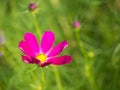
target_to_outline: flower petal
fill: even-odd
[[[64,56],[53,58],[52,58],[47,61],[52,63],[51,64],[57,65],[61,65],[70,63],[72,59],[72,57],[67,55],[64,55]]]
[[[52,49],[48,56],[49,57],[55,56],[59,54],[68,46],[68,42],[66,41],[62,41],[64,42],[61,42]]]
[[[44,33],[41,40],[41,45],[40,45],[43,53],[45,53],[51,48],[53,43],[54,43],[55,37],[54,33],[50,31],[48,31],[44,32]]]
[[[43,67],[47,66],[51,64],[51,62],[44,62],[46,63],[41,63],[40,66]]]
[[[39,64],[41,62],[39,61],[34,58],[27,56],[22,56],[23,61],[28,64],[35,64],[33,63]]]
[[[23,52],[29,56],[34,56],[34,54],[30,48],[26,45],[25,40],[24,42],[23,40],[19,42],[18,48],[23,51]]]
[[[28,64],[32,64],[33,62],[31,58],[31,57],[26,56],[22,56],[23,61]]]
[[[33,52],[36,56],[40,51],[38,43],[36,38],[35,35],[29,32],[27,32],[24,36],[24,38],[26,43]]]

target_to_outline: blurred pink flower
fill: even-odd
[[[29,10],[33,11],[34,10],[38,7],[37,6],[35,3],[30,3],[29,6]]]
[[[74,29],[75,28],[79,28],[80,26],[80,22],[78,21],[74,21],[73,24]]]
[[[26,54],[21,56],[23,57],[22,58],[25,63],[32,64],[37,64],[41,66],[42,67],[52,64],[55,65],[61,65],[70,63],[72,59],[72,57],[68,55],[60,56],[57,55],[59,54],[68,46],[68,42],[66,41],[61,42],[52,48],[52,46],[55,40],[55,34],[53,32],[49,31],[45,31],[42,36],[41,42],[40,45],[39,45],[35,36],[35,35],[29,32],[27,32],[24,36],[24,40],[21,40],[19,43],[18,48],[21,50]]]

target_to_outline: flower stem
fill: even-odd
[[[35,12],[32,12],[32,17],[33,15],[35,29],[40,39],[42,34],[41,33],[40,27],[39,29],[38,23],[36,17],[35,13],[36,14]],[[44,88],[45,80],[44,74],[44,70],[43,67],[41,71],[42,78],[41,82],[43,83],[41,84],[42,86],[41,90],[44,90],[45,86]]]
[[[76,38],[79,48],[79,49],[82,53],[84,57],[86,60],[87,62],[88,58],[86,52],[80,39],[80,35],[78,31],[75,31],[75,34]]]
[[[86,50],[84,48],[80,38],[80,34],[79,31],[81,30],[74,30],[75,32],[76,41],[77,41],[79,49],[81,52],[85,60],[84,67],[85,72],[84,70],[85,74],[85,75],[89,82],[92,87],[93,90],[97,90],[97,88],[95,84],[95,81],[92,68],[89,58],[88,58]]]
[[[61,81],[59,72],[56,66],[53,66],[55,74],[55,76],[57,84],[58,90],[63,90]]]
[[[44,69],[42,68],[41,72],[42,70],[42,90],[44,90],[45,79],[44,74]]]
[[[40,38],[42,34],[41,35],[41,31],[38,25],[38,23],[36,17],[35,12],[32,12],[32,17],[33,15],[35,29],[39,37]]]

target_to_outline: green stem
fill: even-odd
[[[44,71],[42,67],[42,90],[44,90],[44,86],[45,82]]]
[[[38,25],[37,18],[36,20],[36,15],[35,14],[37,13],[33,12],[32,13],[32,17],[33,15],[35,29],[39,37],[40,40],[42,33],[41,35],[41,31]],[[44,86],[45,82],[44,72],[43,67],[41,71],[43,72],[41,72],[42,76],[42,82],[41,80],[42,84],[42,90],[44,90]]]
[[[35,29],[39,37],[40,38],[42,34],[41,35],[41,31],[38,25],[37,18],[36,20],[35,12],[32,12],[32,17],[33,15]]]
[[[79,31],[81,30],[74,30],[75,32],[76,41],[77,41],[79,49],[81,52],[85,60],[84,66],[85,72],[85,74],[87,78],[88,79],[90,84],[91,84],[93,90],[97,90],[95,83],[93,72],[91,69],[91,64],[90,66],[89,58],[88,58],[86,50],[84,48],[80,38],[80,34]],[[88,71],[86,71],[86,64],[88,67]],[[86,72],[87,72],[87,73],[86,74]],[[89,75],[91,76],[88,76]]]
[[[88,60],[88,58],[86,52],[80,39],[80,35],[79,31],[81,30],[74,30],[75,32],[76,41],[77,41],[79,49],[82,53],[86,61]]]
[[[56,82],[57,82],[58,90],[63,90],[61,81],[59,72],[56,66],[53,66],[55,74]]]
[[[37,73],[33,72],[31,73],[35,84],[35,88],[34,86],[35,90],[41,90],[38,86],[40,83],[41,82],[37,79],[36,74]]]

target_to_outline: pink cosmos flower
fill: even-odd
[[[72,59],[72,57],[68,55],[60,56],[57,55],[59,54],[68,46],[68,42],[66,41],[61,42],[56,45],[57,46],[52,47],[53,44],[55,40],[55,34],[53,32],[49,31],[45,31],[42,36],[41,42],[40,45],[39,45],[35,36],[35,35],[29,32],[25,33],[24,38],[24,40],[21,40],[19,43],[18,48],[24,52],[25,54],[26,55],[22,55],[22,58],[25,63],[32,64],[37,64],[41,66],[42,67],[52,64],[55,65],[61,65],[70,63]]]

